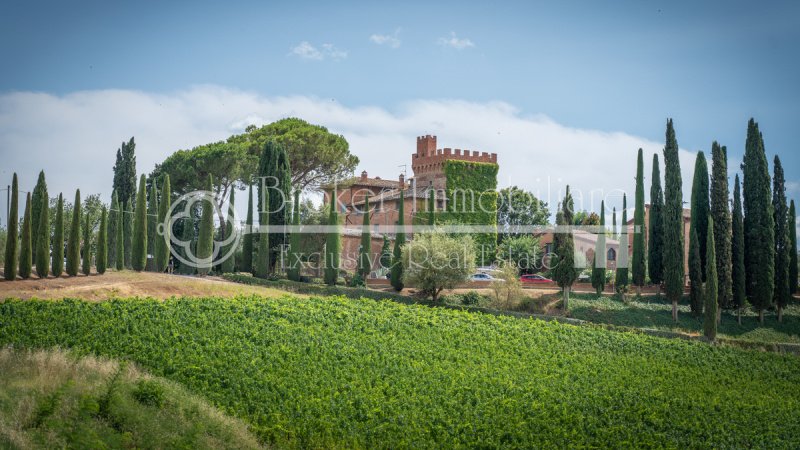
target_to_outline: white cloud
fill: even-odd
[[[348,52],[338,48],[333,45],[328,43],[322,44],[321,48],[317,48],[307,41],[302,41],[301,43],[291,48],[290,54],[306,60],[323,60],[327,58],[337,61],[344,59],[348,56]]]
[[[372,34],[369,39],[374,43],[380,45],[386,45],[392,48],[399,48],[401,45],[401,41],[398,36],[400,30],[398,28],[393,35]]]
[[[470,39],[466,38],[458,38],[455,32],[451,32],[449,37],[443,37],[439,38],[437,42],[440,46],[451,47],[460,50],[467,48],[474,47],[475,45]]]
[[[405,164],[409,174],[417,135],[438,134],[438,146],[498,153],[500,187],[517,185],[531,191],[554,207],[563,196],[564,185],[570,184],[578,209],[597,209],[604,198],[608,208],[621,209],[621,192],[627,192],[629,205],[633,203],[636,151],[641,146],[645,151],[645,193],[649,193],[652,153],[661,153],[664,144],[628,134],[567,127],[541,115],[525,115],[507,102],[478,103],[455,100],[411,100],[392,110],[374,106],[350,107],[311,97],[265,97],[256,93],[213,86],[199,86],[166,95],[124,90],[83,91],[61,96],[30,92],[0,94],[0,154],[4,163],[0,169],[0,185],[9,184],[13,170],[19,173],[21,190],[32,190],[39,170],[46,171],[51,196],[63,191],[69,199],[79,187],[84,195],[100,192],[107,202],[110,196],[115,152],[123,140],[136,136],[137,171],[148,174],[156,164],[176,150],[224,139],[250,125],[260,125],[288,116],[301,117],[345,136],[353,153],[361,159],[357,174],[366,169],[371,176],[395,179]],[[685,200],[689,199],[694,153],[680,150]],[[665,124],[652,124],[660,130]]]

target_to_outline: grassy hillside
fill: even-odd
[[[77,359],[61,351],[19,351],[6,348],[0,350],[0,448],[258,448],[258,442],[241,422],[226,416],[173,382],[148,376],[129,364],[122,367],[115,361],[90,357]]]
[[[77,301],[8,301],[0,305],[0,343],[37,347],[68,346],[79,351],[132,359],[157,374],[175,380],[250,423],[263,442],[283,447],[451,447],[455,446],[568,447],[800,447],[800,358],[732,349],[583,327],[393,303],[335,298],[227,299],[118,300],[96,303]]]

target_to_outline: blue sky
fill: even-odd
[[[29,100],[10,100],[12,94],[42,93],[63,102],[75,93],[114,90],[145,94],[167,101],[199,86],[214,86],[249,93],[265,100],[293,97],[340,105],[352,112],[376,107],[403,120],[420,101],[462,101],[483,106],[496,101],[513,108],[512,116],[523,119],[544,117],[568,129],[635,136],[649,142],[662,143],[666,117],[674,118],[681,147],[688,151],[709,150],[713,139],[727,145],[732,162],[743,153],[747,120],[752,116],[761,124],[770,163],[775,152],[781,155],[794,199],[800,197],[796,169],[800,158],[794,133],[800,110],[800,64],[796,55],[800,44],[800,2],[616,2],[611,6],[593,2],[505,2],[500,4],[456,2],[335,3],[331,2],[65,2],[5,1],[0,8],[0,94],[6,97],[1,113],[18,116],[15,109]],[[0,152],[19,152],[9,146],[18,141],[3,138],[22,125],[0,118]],[[153,153],[142,156],[143,172],[175,149],[152,141]],[[496,122],[487,122],[483,144],[503,131]],[[409,135],[441,132],[433,121],[418,131],[402,130]],[[111,154],[127,135],[137,134],[135,127],[106,146]],[[354,152],[370,163],[369,149],[353,146]],[[488,148],[503,155],[525,150],[516,148]],[[445,145],[457,147],[462,136],[450,135]],[[201,144],[206,135],[186,139],[186,146]],[[241,117],[231,117],[222,133]],[[556,175],[569,179],[569,171]],[[351,142],[360,142],[357,132]],[[635,148],[626,151],[635,158]]]

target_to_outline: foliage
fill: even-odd
[[[165,391],[163,385],[154,380],[146,379],[141,379],[136,384],[136,388],[132,391],[132,395],[141,405],[151,406],[159,408],[163,407],[165,402]]]
[[[416,233],[414,240],[405,244],[402,248],[403,284],[418,289],[419,295],[432,298],[435,303],[443,289],[452,289],[459,284],[465,282],[475,269],[474,263],[475,259],[473,244],[468,236],[461,238],[452,237],[440,232]]]
[[[300,191],[296,190],[294,194],[294,205],[292,211],[292,224],[294,229],[289,238],[289,258],[287,270],[287,278],[292,281],[300,281],[302,264],[300,260],[301,252],[301,233],[299,232],[300,220]]]
[[[75,195],[75,200],[73,204],[72,217],[67,245],[67,250],[66,273],[70,276],[74,276],[78,275],[80,255],[80,226],[82,214],[81,212],[80,191],[78,188]]]
[[[200,275],[207,275],[211,269],[212,265],[214,245],[214,211],[215,205],[207,199],[202,202],[201,211],[202,209],[198,235],[196,252],[197,262],[197,273]],[[206,183],[206,190],[211,191],[213,184],[212,176],[209,174]]]
[[[49,206],[49,199],[47,195],[46,186],[44,189],[44,199],[39,202],[38,208],[40,208],[40,212],[36,222],[38,227],[32,230],[37,237],[32,243],[35,254],[35,260],[37,275],[41,278],[47,278],[50,268],[50,229]],[[36,207],[34,203],[31,207]]]
[[[391,265],[390,282],[393,288],[397,291],[401,291],[404,287],[404,279],[402,259],[402,248],[405,244],[406,238],[404,228],[404,190],[401,188],[398,203],[398,220],[397,225],[399,229],[395,236]]]
[[[18,237],[18,228],[19,224],[18,209],[18,180],[16,172],[13,175],[11,189],[11,195],[7,228],[5,252],[4,257],[4,279],[11,281],[15,280],[17,272],[19,254]]]
[[[156,271],[155,262],[155,247],[157,239],[156,230],[159,214],[159,204],[157,187],[157,183],[153,180],[149,190],[149,196],[147,204],[147,234],[148,238],[147,245],[147,254],[153,257],[152,259],[148,258],[146,265],[146,270],[151,271]]]
[[[690,309],[694,317],[698,317],[702,314],[704,302],[704,292],[701,271],[701,261],[699,253],[700,251],[698,240],[699,240],[697,228],[690,226],[690,236],[689,259],[688,263],[690,283]]]
[[[337,200],[336,191],[334,190],[329,203],[329,212],[327,224],[329,228],[327,234],[325,247],[324,278],[326,284],[333,286],[338,283],[338,279],[340,263],[341,237],[340,221],[337,209]]]
[[[389,238],[385,233],[383,236],[383,242],[381,250],[380,259],[380,265],[382,269],[387,269],[391,267],[392,251]]]
[[[45,209],[49,209],[49,198],[44,171],[42,169],[38,176],[37,182],[32,192],[31,217],[31,229],[32,233],[31,240],[32,248],[34,252],[34,261],[38,263],[39,254],[38,238],[40,234],[39,224],[43,209],[43,204]],[[50,229],[48,223],[48,227],[45,231],[49,239]],[[49,258],[49,247],[48,249],[48,260]],[[37,266],[37,273],[39,273],[39,269]]]
[[[797,219],[794,200],[791,199],[788,216],[788,227],[789,231],[788,250],[790,252],[789,273],[788,277],[791,294],[796,294],[798,287],[798,259],[797,240],[796,229]]]
[[[746,146],[742,164],[743,176],[743,199],[746,289],[747,297],[756,310],[761,312],[772,306],[774,289],[775,261],[775,226],[771,199],[770,178],[762,135],[756,122],[751,118],[748,124]]]
[[[163,226],[159,235],[157,226],[152,237],[155,244],[154,255],[154,263],[156,272],[164,272],[168,267],[170,256],[170,244],[172,229],[168,226]],[[157,224],[163,224],[167,222],[167,216],[170,206],[172,196],[171,191],[171,181],[168,174],[162,178],[161,198],[158,208]]]
[[[27,279],[31,276],[32,270],[32,253],[31,240],[32,236],[31,229],[32,226],[31,221],[31,195],[29,192],[26,196],[26,201],[21,231],[21,236],[19,263],[19,274],[22,279]]]
[[[778,317],[782,319],[782,311],[788,304],[791,298],[789,277],[790,253],[796,253],[796,249],[789,248],[789,226],[784,173],[780,159],[776,154],[774,161],[773,193],[772,204],[774,216],[774,242],[775,246],[774,257],[774,278],[775,284],[773,298],[773,302],[778,309]],[[791,227],[796,227],[793,222]]]
[[[128,358],[158,375],[180,383],[226,411],[246,420],[263,443],[274,448],[314,448],[419,447],[619,447],[621,442],[632,447],[796,448],[800,443],[800,424],[795,419],[800,413],[800,360],[795,357],[709,346],[705,344],[540,321],[394,303],[336,298],[248,298],[133,299],[94,303],[75,301],[8,301],[0,304],[0,317],[15,317],[0,332],[0,343],[24,347],[70,346],[76,353]]]
[[[573,218],[572,225],[579,226],[596,226],[600,224],[600,219],[598,215],[594,212],[583,211],[579,211],[574,214]]]
[[[83,235],[82,240],[83,243],[81,253],[81,267],[83,275],[89,275],[91,268],[92,242],[92,232],[89,223],[89,217],[88,212],[84,216],[84,225],[82,228]]]
[[[498,164],[453,160],[447,160],[444,164],[444,171],[446,178],[446,185],[447,211],[440,214],[442,223],[454,223],[468,225],[476,225],[494,227],[496,231],[498,215],[497,173],[499,168]],[[476,247],[476,257],[479,265],[486,265],[494,261],[496,253],[497,231],[485,233],[474,233],[472,237]]]
[[[134,204],[136,193],[136,168],[135,145],[134,139],[132,136],[127,143],[123,141],[120,148],[116,151],[116,161],[113,170],[114,174],[113,179],[113,190],[117,193],[120,204]]]
[[[227,142],[243,146],[250,155],[259,156],[267,141],[273,140],[286,151],[291,169],[291,184],[301,191],[308,188],[315,189],[351,176],[360,159],[349,152],[349,145],[343,136],[331,133],[324,127],[312,124],[297,118],[285,118],[259,128],[249,126],[245,133],[229,137]]]
[[[265,145],[259,161],[258,178],[260,192],[265,189],[270,191],[269,195],[263,198],[268,198],[268,206],[265,210],[262,202],[258,202],[258,210],[267,213],[271,232],[266,236],[269,241],[268,249],[269,261],[269,272],[273,272],[279,256],[280,247],[284,244],[285,233],[275,232],[285,226],[288,222],[288,207],[290,203],[292,189],[291,178],[291,171],[286,153],[282,146],[273,140],[268,140]],[[259,236],[259,240],[265,236]]]
[[[710,210],[714,223],[715,258],[717,262],[716,272],[718,277],[718,289],[717,298],[719,307],[725,309],[732,308],[732,278],[731,235],[732,231],[731,214],[729,207],[729,195],[727,167],[727,149],[714,141],[712,145],[712,170],[710,190]]]
[[[107,233],[108,237],[107,243],[108,257],[108,266],[114,269],[117,265],[117,237],[118,233],[117,229],[118,217],[120,217],[122,213],[120,205],[116,191],[113,191],[107,220],[108,224],[108,229]]]
[[[63,195],[59,193],[56,206],[55,217],[55,229],[52,246],[52,272],[55,277],[60,277],[64,270],[64,240],[65,236],[64,231],[64,206]]]
[[[124,261],[124,266],[127,270],[132,268],[132,254],[133,244],[134,222],[134,214],[131,202],[127,202],[125,205],[125,209],[123,215],[123,227]]]
[[[498,260],[513,263],[521,273],[533,273],[541,268],[543,255],[541,249],[540,239],[532,235],[528,234],[527,235],[513,236],[506,237],[498,246]]]
[[[683,294],[684,278],[684,249],[682,184],[678,151],[678,146],[671,118],[667,122],[666,137],[666,143],[663,151],[665,166],[665,202],[663,212],[664,234],[663,260],[664,280],[666,295],[673,305],[673,320],[677,321],[677,304]]]
[[[134,213],[133,235],[131,259],[131,266],[133,270],[138,271],[144,270],[147,262],[148,235],[147,224],[146,179],[143,173],[140,178],[139,187],[136,199],[136,207]]]
[[[522,231],[522,227],[535,226],[544,226],[548,224],[550,214],[547,203],[538,199],[532,193],[514,186],[504,188],[499,191],[497,210],[498,241],[502,242],[506,239],[529,234]]]
[[[643,167],[643,150],[640,148],[638,152],[634,212],[634,224],[632,250],[633,251],[631,272],[632,276],[632,284],[636,286],[644,286],[646,277],[645,256],[644,204],[644,190]],[[624,218],[622,223],[625,224]]]
[[[663,265],[664,232],[663,211],[664,203],[659,166],[658,154],[654,154],[651,180],[650,201],[650,206],[648,226],[648,273],[651,283],[659,286],[663,280],[664,270]]]
[[[254,233],[253,226],[254,221],[253,214],[253,189],[251,183],[248,188],[248,202],[246,219],[245,224],[245,233],[243,237],[243,247],[240,271],[251,273],[253,272],[253,251],[254,253],[253,242]]]
[[[289,292],[300,294],[323,296],[340,296],[355,299],[367,298],[374,300],[389,300],[400,303],[407,304],[412,304],[417,301],[408,296],[393,292],[368,289],[363,287],[355,287],[338,285],[332,286],[321,283],[318,279],[314,282],[297,282],[285,279],[262,279],[248,275],[238,274],[223,274],[221,278],[238,283],[249,285],[264,286]]]
[[[232,252],[235,239],[235,234],[237,233],[236,224],[234,221],[235,203],[235,193],[236,189],[232,189],[228,201],[228,217],[226,218],[225,225],[223,238],[226,240],[231,240],[231,243],[224,246],[221,251],[222,255],[226,255],[230,254],[231,255],[220,264],[220,273],[230,273],[234,272],[235,268],[234,252]]]
[[[519,271],[513,263],[503,262],[500,265],[499,273],[497,273],[496,279],[491,282],[490,288],[494,295],[494,304],[498,307],[507,310],[513,309],[525,297],[519,278]]]
[[[105,273],[108,261],[107,248],[108,243],[107,234],[107,213],[104,207],[102,211],[101,216],[100,228],[98,233],[97,242],[96,262],[95,263],[97,272],[101,275]]]
[[[704,294],[705,307],[704,326],[704,336],[712,341],[716,339],[717,329],[718,288],[717,269],[715,249],[713,223],[714,223],[713,217],[709,217],[708,220],[706,249],[707,253],[706,263],[707,281]]]
[[[606,247],[606,239],[605,232],[600,232],[597,236],[596,246],[592,263],[591,282],[598,295],[601,295],[606,283],[606,270],[607,266]],[[605,210],[604,201],[601,201],[600,226],[605,230]]]
[[[628,240],[627,215],[627,202],[625,193],[623,195],[623,201],[622,220],[621,227],[622,231],[620,235],[619,244],[619,251],[617,257],[617,264],[615,276],[615,288],[618,293],[625,293],[629,284]]]
[[[364,203],[365,205],[363,213],[362,232],[359,250],[359,256],[357,272],[363,278],[368,278],[372,265],[370,259],[371,253],[371,238],[370,217],[369,194],[366,194]]]
[[[746,279],[744,257],[745,250],[743,224],[742,210],[739,175],[736,173],[733,195],[732,232],[731,238],[732,274],[732,305],[739,310],[745,306],[746,296]]]
[[[116,230],[117,235],[115,239],[116,251],[116,255],[115,268],[122,271],[125,267],[125,250],[124,252],[125,241],[124,232],[125,228],[124,223],[125,211],[123,211],[121,204],[118,204],[120,208],[117,214],[116,221],[117,221]]]
[[[709,178],[707,164],[703,151],[699,151],[696,158],[694,170],[694,175],[691,194],[690,223],[690,227],[696,228],[697,232],[700,260],[700,273],[702,278],[702,282],[705,282],[706,270],[706,257],[707,253],[706,244],[706,239],[708,224],[708,219],[710,210],[709,201]]]
[[[563,307],[565,311],[568,310],[569,293],[572,285],[577,278],[579,272],[575,267],[575,256],[573,236],[571,231],[556,233],[554,239],[554,249],[555,255],[552,272],[554,281],[562,288],[563,294]],[[555,224],[568,227],[573,221],[572,215],[574,208],[573,200],[570,191],[569,186],[567,186],[565,196]]]

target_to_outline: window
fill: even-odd
[[[610,248],[607,253],[607,260],[610,261],[615,261],[616,259],[616,251],[612,248]]]

